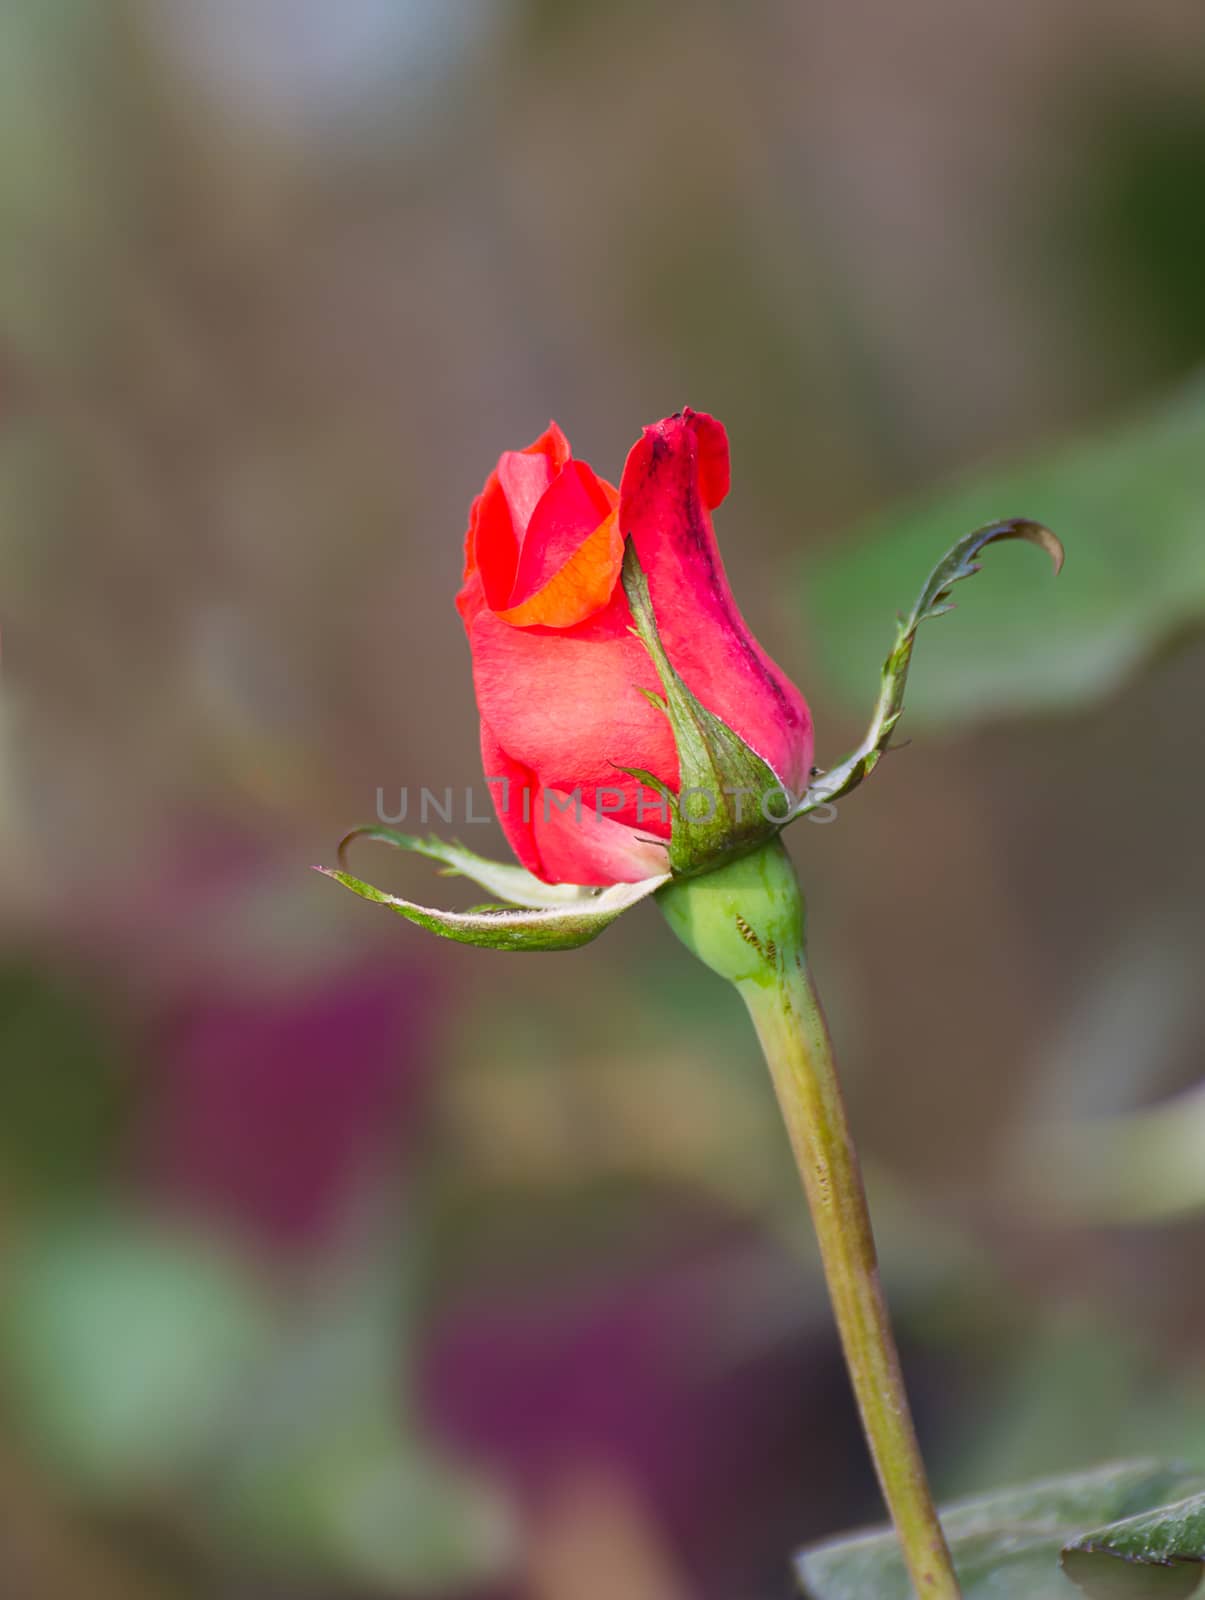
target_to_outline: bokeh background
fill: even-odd
[[[1205,1461],[1202,735],[1205,475],[1205,18],[1194,0],[1104,0],[1085,6],[611,0],[12,0],[0,13],[0,1583],[5,1600],[696,1600],[772,1600],[790,1593],[788,1554],[808,1539],[879,1515],[784,1137],[739,1004],[642,909],[583,952],[524,960],[438,944],[308,871],[385,795],[479,779],[468,653],[452,609],[468,503],[496,456],[557,420],[611,479],[642,424],[689,403],[727,421],[735,476],[718,531],[745,614],[813,700],[822,762],[857,741],[897,610],[957,534],[1002,514],[1050,521],[1070,551],[1058,584],[1031,549],[997,549],[952,616],[925,627],[902,750],[827,825],[792,834],[925,1445],[943,1494],[1132,1453]],[[363,844],[363,875],[416,895],[468,903],[421,864]],[[494,826],[467,841],[501,854]]]

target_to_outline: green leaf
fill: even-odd
[[[1081,1536],[1064,1549],[1063,1569],[1087,1595],[1105,1600],[1108,1596],[1139,1595],[1143,1579],[1150,1585],[1149,1594],[1169,1597],[1193,1595],[1200,1586],[1205,1558],[1205,1491],[1173,1504],[1142,1513]]]
[[[318,866],[318,870],[361,897],[390,908],[399,915],[441,937],[476,946],[511,951],[574,949],[591,941],[622,914],[668,881],[668,873],[633,883],[620,883],[602,890],[582,892],[562,905],[456,913],[422,906],[379,889],[338,870]]]
[[[981,567],[976,558],[991,544],[1022,539],[1048,551],[1058,574],[1065,558],[1060,540],[1046,527],[1024,519],[1013,519],[987,525],[961,538],[932,570],[909,614],[899,617],[895,641],[882,667],[880,691],[868,731],[855,751],[831,769],[818,776],[791,815],[803,815],[852,791],[870,774],[889,746],[891,735],[903,711],[905,693],[917,630],[922,622],[954,609],[949,597],[953,584],[977,573]]]
[[[1183,1513],[1183,1496],[1205,1493],[1205,1475],[1187,1468],[1139,1460],[1040,1481],[951,1504],[940,1512],[966,1600],[1072,1600],[1075,1589],[1060,1565],[1066,1550],[1067,1569],[1084,1594],[1125,1596],[1127,1600],[1169,1600],[1195,1592],[1182,1586],[1205,1551],[1198,1517]],[[796,1569],[806,1596],[821,1600],[914,1600],[893,1531],[883,1529],[840,1538],[811,1547],[796,1558]],[[1100,1531],[1085,1535],[1082,1530],[1097,1523]],[[1134,1521],[1144,1526],[1131,1534]]]
[[[1014,1159],[1016,1178],[1033,1212],[1079,1225],[1150,1224],[1193,1215],[1205,1208],[1205,1085],[1198,1084],[1164,1101],[1120,1115],[1058,1119],[1029,1130]]]
[[[504,1576],[516,1543],[509,1507],[491,1483],[430,1446],[399,1440],[383,1415],[377,1420],[352,1418],[349,1425],[325,1438],[303,1438],[294,1442],[292,1455],[253,1476],[236,1472],[228,1532],[243,1553],[251,1553],[260,1564],[311,1585],[317,1577],[381,1594],[459,1594]]]
[[[95,1492],[117,1495],[160,1485],[165,1476],[185,1470],[212,1449],[226,1415],[241,1402],[241,1389],[265,1351],[271,1332],[270,1310],[242,1266],[204,1239],[115,1216],[56,1226],[29,1234],[6,1262],[4,1292],[0,1307],[0,1352],[17,1421],[34,1446],[68,1478]]]
[[[846,704],[860,704],[866,659],[877,649],[881,608],[897,603],[932,548],[936,529],[973,526],[998,507],[1016,507],[1056,529],[1074,547],[1074,584],[1037,587],[1021,561],[997,562],[992,583],[974,591],[960,626],[941,629],[930,639],[912,678],[909,726],[953,724],[994,714],[1059,710],[1089,703],[1113,692],[1164,643],[1205,616],[1205,384],[1198,382],[1155,411],[1099,436],[1050,450],[956,485],[879,519],[805,573],[804,602],[816,667]]]
[[[775,773],[731,728],[696,699],[674,668],[659,638],[647,582],[632,540],[627,540],[621,576],[637,632],[657,669],[665,692],[665,710],[673,729],[678,756],[680,783],[678,797],[670,795],[662,783],[640,769],[624,769],[672,801],[672,830],[668,857],[674,874],[689,874],[711,867],[772,837],[780,828],[792,804]],[[782,808],[777,820],[767,821],[763,809]]]
[[[347,868],[346,851],[358,839],[377,840],[442,863],[448,869],[447,874],[467,877],[508,904],[532,908],[566,905],[588,899],[594,891],[571,884],[547,884],[515,863],[500,863],[480,856],[455,842],[445,842],[435,837],[422,838],[401,833],[383,826],[365,825],[352,830],[340,844],[338,852],[341,870]]]
[[[215,1525],[241,1561],[298,1581],[309,1593],[315,1582],[379,1594],[456,1595],[499,1579],[513,1559],[517,1540],[514,1509],[498,1484],[436,1443],[421,1424],[411,1390],[414,1379],[413,1285],[405,1281],[415,1267],[416,1241],[404,1233],[402,1282],[392,1249],[358,1238],[353,1260],[337,1255],[323,1263],[318,1294],[295,1305],[285,1335],[269,1353],[243,1406],[240,1431],[231,1437],[220,1475],[206,1487],[206,1501]]]

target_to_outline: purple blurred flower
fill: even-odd
[[[334,1221],[351,1184],[397,1157],[414,1130],[429,1075],[427,1040],[431,1003],[429,987],[392,964],[388,971],[352,968],[300,983],[247,995],[200,995],[177,1005],[160,1034],[157,1086],[144,1132],[144,1169],[161,1192],[279,1244],[307,1242]]]
[[[825,1328],[736,1354],[728,1347],[734,1296],[742,1293],[741,1251],[722,1250],[704,1263],[686,1261],[575,1299],[480,1303],[463,1307],[434,1338],[426,1387],[434,1425],[477,1459],[497,1463],[518,1486],[535,1512],[576,1472],[608,1472],[632,1487],[689,1580],[692,1596],[727,1595],[786,1579],[785,1550],[872,1502],[873,1486],[861,1457],[857,1425],[835,1342]],[[798,1270],[794,1261],[778,1263],[784,1273]]]

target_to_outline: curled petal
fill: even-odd
[[[504,609],[495,607],[502,619],[514,626],[542,625],[562,629],[582,621],[604,607],[614,591],[621,570],[623,549],[617,526],[615,491],[600,481],[586,463],[574,461],[567,464],[545,492],[535,508],[523,540],[512,590]]]
[[[466,545],[465,587],[476,575],[488,604],[495,607],[506,606],[515,578],[520,552],[528,525],[542,496],[572,456],[569,441],[554,421],[532,444],[519,451],[504,452],[471,509]],[[465,597],[462,593],[461,608],[463,613]]]

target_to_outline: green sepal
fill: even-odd
[[[419,838],[378,825],[364,825],[350,831],[337,847],[340,870],[348,870],[347,851],[352,843],[361,839],[383,842],[441,863],[445,869],[443,876],[465,876],[507,904],[531,908],[560,906],[591,898],[594,890],[571,884],[547,884],[518,864],[497,862],[480,856],[454,841],[446,842],[436,837]]]
[[[386,906],[399,915],[439,936],[479,947],[510,951],[567,950],[589,943],[625,911],[653,893],[668,880],[668,873],[635,883],[617,884],[599,891],[578,890],[576,896],[562,904],[457,912],[448,912],[414,903],[368,884],[341,870],[318,867],[320,871],[362,898]]]
[[[975,559],[992,543],[1021,539],[1044,549],[1050,555],[1057,576],[1066,555],[1060,540],[1044,525],[1025,519],[1012,519],[989,524],[961,538],[932,570],[911,611],[898,619],[896,638],[882,668],[880,691],[868,731],[857,749],[831,769],[818,775],[791,814],[792,819],[832,802],[854,789],[869,775],[888,748],[892,733],[904,709],[904,695],[917,629],[927,618],[939,616],[954,608],[948,597],[953,584],[980,571],[980,563]]]
[[[667,820],[677,816],[677,795],[664,781],[646,769],[635,767],[617,767],[618,770],[635,779],[646,788],[658,794],[665,803]],[[649,806],[650,811],[660,808]],[[665,841],[659,841],[663,846]]]
[[[694,874],[755,847],[778,832],[792,804],[775,772],[727,724],[701,704],[681,679],[660,641],[647,582],[631,537],[627,539],[621,576],[637,633],[656,667],[664,689],[664,709],[673,729],[679,764],[679,794],[672,799],[672,826],[668,858],[674,875]],[[637,769],[631,769],[634,775],[661,794],[667,794],[664,784]],[[763,810],[781,805],[782,813],[768,821]]]

